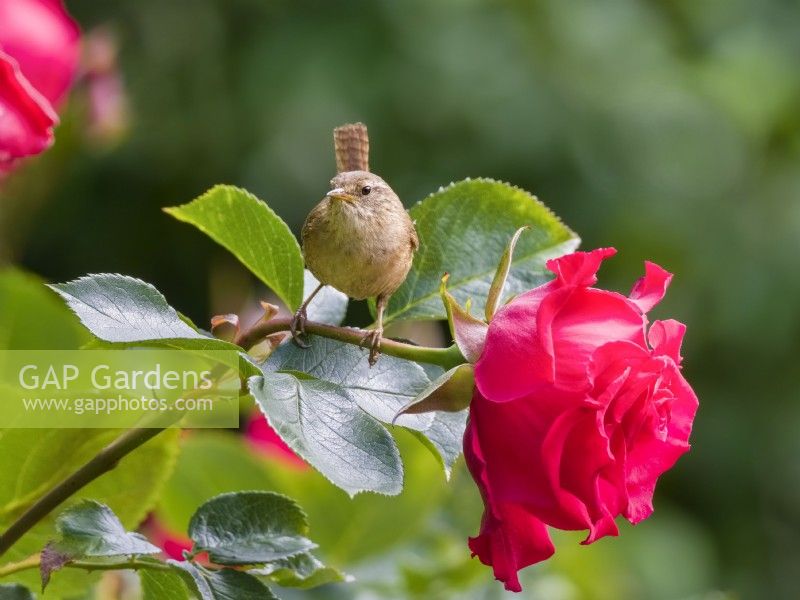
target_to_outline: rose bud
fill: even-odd
[[[212,317],[211,322],[211,331],[213,336],[218,339],[233,342],[239,332],[239,317],[235,314],[225,314]]]
[[[653,263],[646,263],[646,272],[627,296],[593,287],[601,261],[617,252],[613,248],[571,254],[546,263],[556,277],[553,281],[521,295],[498,310],[489,326],[484,347],[475,367],[475,391],[463,447],[468,466],[486,505],[479,535],[469,540],[470,550],[489,566],[510,591],[521,591],[517,570],[550,557],[555,552],[546,527],[568,530],[589,530],[585,544],[618,532],[614,517],[621,515],[634,524],[650,516],[656,479],[690,448],[688,441],[699,400],[680,372],[680,346],[686,326],[674,320],[656,321],[648,329],[646,313],[662,299],[672,275]]]

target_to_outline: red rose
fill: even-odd
[[[247,424],[245,438],[256,451],[268,457],[276,459],[285,465],[301,470],[305,470],[309,467],[303,460],[299,458],[271,427],[264,416],[259,413],[252,416]]]
[[[58,119],[48,102],[22,76],[14,60],[0,50],[0,175],[11,169],[16,159],[40,153],[53,143],[53,128]]]
[[[154,544],[162,549],[165,556],[171,559],[178,560],[184,560],[184,551],[191,551],[193,547],[193,541],[184,534],[173,531],[154,514],[151,514],[142,527],[143,532]]]
[[[685,327],[676,321],[655,321],[648,330],[645,313],[660,301],[672,276],[656,264],[646,263],[646,275],[636,283],[629,297],[592,287],[602,260],[616,252],[613,248],[585,253],[579,252],[548,262],[547,267],[557,275],[555,280],[520,296],[498,311],[490,323],[483,352],[475,366],[476,388],[464,443],[467,463],[486,504],[480,534],[469,541],[470,548],[485,564],[492,565],[496,576],[509,590],[521,591],[517,570],[549,557],[554,551],[546,526],[569,530],[589,529],[585,544],[618,532],[614,519],[620,514],[635,524],[650,515],[656,479],[689,449],[688,440],[698,400],[680,372],[679,351]]]
[[[77,69],[79,54],[79,30],[59,0],[0,0],[0,174],[11,169],[17,159],[40,153],[53,143],[53,128],[58,121],[54,107],[60,104],[73,80]]]

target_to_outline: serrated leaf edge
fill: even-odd
[[[217,244],[223,247],[229,252],[250,272],[266,285],[272,289],[272,284],[265,281],[247,265],[243,262],[237,256],[218,240],[216,236],[211,234],[207,228],[192,221],[180,213],[183,208],[198,202],[217,190],[222,190],[229,194],[233,189],[253,199],[275,217],[292,239],[301,257],[300,286],[301,291],[298,306],[303,300],[304,277],[302,251],[296,237],[286,222],[264,201],[251,192],[245,189],[232,184],[216,184],[197,197],[186,203],[177,206],[163,207],[162,211],[179,221],[190,225],[196,228]],[[298,307],[293,305],[290,298],[285,298],[274,289],[272,290],[293,310]],[[295,274],[289,270],[292,281],[290,287],[294,285]]]
[[[502,185],[522,194],[537,204],[558,224],[563,227],[570,237],[548,248],[548,250],[556,250],[563,246],[573,251],[581,242],[581,238],[555,213],[535,195],[520,187],[504,181],[486,177],[466,178],[456,182],[451,181],[448,185],[439,187],[437,191],[431,193],[415,203],[409,208],[409,212],[415,207],[436,196],[449,191],[459,185],[467,183],[481,183]],[[405,320],[419,321],[424,320],[442,320],[441,315],[436,313],[420,314],[410,319],[398,318],[393,315],[400,315],[404,313],[385,314],[385,323],[397,321],[401,322]],[[426,296],[419,298],[403,307],[403,312],[407,312],[408,308],[419,305],[435,297],[437,293],[431,293]],[[493,274],[491,270],[469,279],[475,279],[483,276]],[[454,285],[459,286],[464,281],[456,281]],[[542,254],[541,250],[536,254]],[[510,264],[513,266],[514,260]]]
[[[238,496],[242,494],[257,494],[261,496],[270,496],[280,498],[289,501],[295,506],[302,518],[303,525],[302,536],[308,536],[310,529],[307,513],[296,500],[284,494],[268,490],[239,490],[234,492],[227,492],[216,495],[206,501],[195,511],[190,520],[187,531],[191,531],[197,515],[201,509],[211,502],[225,497],[234,496]],[[292,553],[287,554],[286,558],[291,558],[303,553],[308,552],[319,546],[314,543],[312,547]],[[191,538],[197,549],[202,552],[204,551],[213,552],[213,548],[208,548],[200,546],[197,541]]]
[[[313,469],[322,476],[335,487],[345,492],[351,499],[362,493],[372,493],[388,497],[393,497],[402,493],[404,487],[403,483],[396,494],[392,494],[378,490],[366,489],[349,490],[340,486],[333,481],[324,473],[318,469],[312,464],[298,451],[293,448],[286,442],[294,453]],[[392,446],[393,455],[397,458],[401,472],[401,477],[404,482],[405,478],[405,467],[398,447],[392,435],[381,422],[364,411],[359,407],[362,412],[381,426],[387,432],[394,442]],[[261,407],[260,403],[256,400],[251,388],[251,381],[258,379],[263,379],[265,375],[255,375],[247,379],[247,386],[248,390],[260,412],[265,418],[270,427],[280,436],[279,429],[275,427],[266,413]],[[292,372],[285,371],[275,371],[290,374]]]

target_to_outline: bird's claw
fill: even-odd
[[[383,334],[383,328],[377,328],[366,333],[362,339],[360,346],[363,347],[369,347],[370,351],[368,361],[370,366],[374,366],[377,362],[380,351],[380,347]]]
[[[303,349],[308,349],[310,346],[302,339],[306,334],[306,328],[307,314],[305,308],[301,307],[295,314],[290,324],[290,330],[293,343]]]

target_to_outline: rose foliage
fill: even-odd
[[[663,298],[672,275],[651,262],[628,296],[594,287],[601,262],[616,252],[612,248],[573,253],[580,239],[535,198],[512,186],[484,179],[459,182],[432,194],[410,209],[422,241],[410,275],[388,308],[387,321],[448,319],[455,343],[448,348],[430,347],[386,339],[381,359],[372,367],[360,342],[364,333],[343,326],[349,299],[337,293],[319,294],[309,308],[309,348],[303,350],[283,339],[290,323],[276,306],[262,302],[263,315],[240,330],[237,314],[212,318],[212,334],[196,328],[151,284],[119,274],[99,274],[52,286],[99,344],[128,348],[145,347],[235,351],[243,401],[254,403],[261,412],[244,430],[249,447],[301,472],[312,468],[352,497],[365,491],[393,496],[402,492],[407,469],[394,434],[404,430],[425,445],[449,477],[461,450],[485,502],[481,530],[468,546],[509,590],[521,591],[517,571],[551,556],[554,550],[547,528],[589,531],[584,543],[617,533],[616,516],[637,523],[651,514],[656,480],[686,451],[698,400],[680,372],[680,349],[685,327],[674,320],[648,322],[647,313]],[[109,503],[72,504],[55,524],[59,537],[43,549],[34,537],[13,556],[17,561],[41,551],[42,584],[66,585],[70,579],[59,572],[80,567],[128,569],[133,556],[145,587],[183,584],[191,597],[272,597],[269,585],[306,588],[350,578],[315,558],[305,515],[298,505],[281,494],[247,491],[214,497],[193,514],[187,537],[177,537],[156,519],[150,522],[152,538],[176,557],[165,563],[150,556],[160,549],[126,528]],[[216,186],[193,202],[167,210],[224,246],[292,311],[318,284],[304,269],[300,248],[289,227],[265,202],[234,186]],[[36,496],[29,493],[10,504],[22,507]],[[485,321],[470,314],[470,306],[485,314]],[[483,252],[473,252],[477,239]]]

